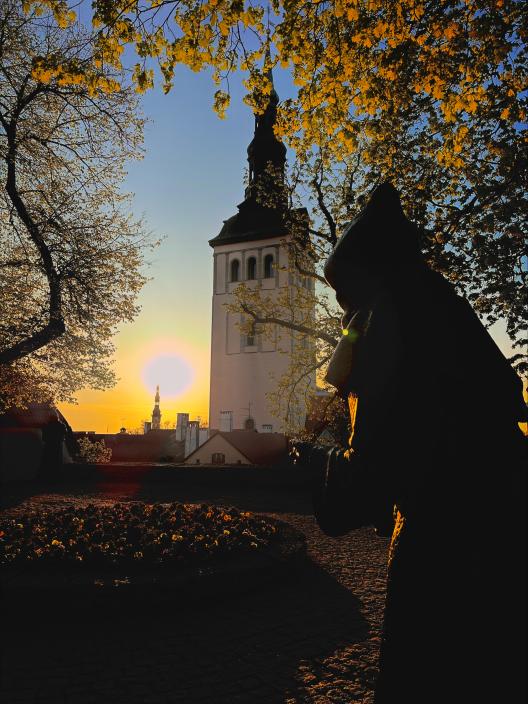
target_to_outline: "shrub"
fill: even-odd
[[[106,447],[104,440],[97,441],[89,439],[88,437],[82,437],[78,439],[78,456],[80,461],[92,464],[104,464],[110,462],[112,455],[112,449]]]
[[[53,564],[62,565],[83,564],[96,566],[167,565],[178,565],[206,561],[217,556],[252,552],[268,547],[279,538],[279,529],[269,520],[237,509],[206,505],[168,504],[148,504],[137,502],[128,504],[118,503],[111,506],[97,506],[90,504],[81,508],[67,508],[29,513],[20,518],[0,520],[0,564]]]

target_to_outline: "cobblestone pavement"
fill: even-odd
[[[267,513],[290,523],[307,535],[310,565],[284,583],[215,603],[214,595],[198,604],[179,603],[177,599],[162,604],[147,600],[133,607],[93,608],[65,614],[60,603],[43,603],[36,618],[2,604],[2,687],[0,694],[3,704],[208,704],[343,704],[351,702],[371,703],[379,645],[379,631],[384,601],[387,542],[366,528],[337,539],[326,538],[317,528],[306,498],[260,490],[258,496],[234,491],[221,495],[190,487],[119,485],[61,487],[57,493],[3,496],[4,513],[15,514],[33,506],[93,501],[132,500],[214,502]]]

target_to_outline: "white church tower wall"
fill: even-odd
[[[278,295],[280,289],[288,285],[288,273],[279,270],[277,263],[284,265],[286,255],[282,236],[271,240],[254,241],[247,245],[241,243],[219,246],[215,249],[214,261],[215,277],[213,300],[211,366],[210,426],[226,432],[235,429],[243,429],[248,416],[254,419],[256,431],[265,432],[280,432],[283,428],[279,420],[271,414],[266,396],[275,380],[280,379],[289,367],[292,339],[290,332],[275,325],[265,334],[257,333],[253,339],[239,329],[244,321],[243,314],[228,312],[226,305],[234,302],[233,291],[242,281],[231,282],[226,274],[235,259],[242,263],[241,270],[246,273],[246,264],[250,255],[257,259],[256,279],[250,281],[242,279],[246,284],[264,291],[266,296]],[[273,277],[264,278],[264,260],[265,256],[273,256]]]

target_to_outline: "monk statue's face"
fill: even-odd
[[[338,303],[344,312],[342,319],[343,328],[346,328],[351,318],[358,310],[370,307],[383,289],[383,280],[381,276],[370,272],[366,269],[362,269],[350,267],[349,274],[346,279],[342,280],[341,284],[336,291],[336,298]]]

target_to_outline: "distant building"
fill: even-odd
[[[219,428],[221,432],[231,432],[233,429],[233,411],[219,411],[219,417],[220,421],[219,424]]]
[[[161,418],[159,385],[157,386],[151,421],[143,421],[143,434],[127,433],[125,428],[121,428],[118,434],[74,433],[78,437],[86,436],[93,441],[104,441],[106,447],[112,450],[111,462],[156,462],[177,463],[182,462],[185,456],[185,437],[181,437],[175,429],[160,429]],[[178,414],[184,416],[189,414]]]
[[[48,404],[31,403],[27,409],[13,409],[0,415],[0,480],[5,481],[34,479],[38,477],[45,477],[47,469],[56,470],[63,463],[71,462],[71,458],[75,453],[75,443],[71,428],[59,410]]]
[[[156,389],[155,399],[155,403],[154,408],[152,413],[151,430],[160,430],[161,424],[161,414],[159,405],[160,401],[159,386],[157,386]]]
[[[112,450],[111,462],[156,462],[178,463],[184,460],[184,442],[177,441],[174,429],[165,430],[160,428],[159,430],[151,430],[145,434],[130,434],[126,433],[108,434],[102,434],[77,432],[73,434],[77,437],[87,436],[90,440],[97,441],[103,440],[106,447]]]
[[[206,442],[209,437],[209,429],[200,427],[200,423],[199,419],[194,421],[188,421],[186,429],[185,442],[185,457],[189,456],[192,453],[204,443]]]
[[[200,433],[199,421],[189,421],[186,434],[185,441],[185,457],[186,457],[196,450],[199,446],[199,431]]]
[[[185,459],[185,464],[194,465],[258,465],[269,466],[286,461],[288,454],[288,445],[286,437],[282,434],[276,433],[267,433],[261,434],[254,430],[236,430],[231,432],[211,431],[211,437]]]
[[[176,439],[179,441],[185,441],[186,437],[187,430],[189,423],[189,413],[177,413],[176,430]]]

